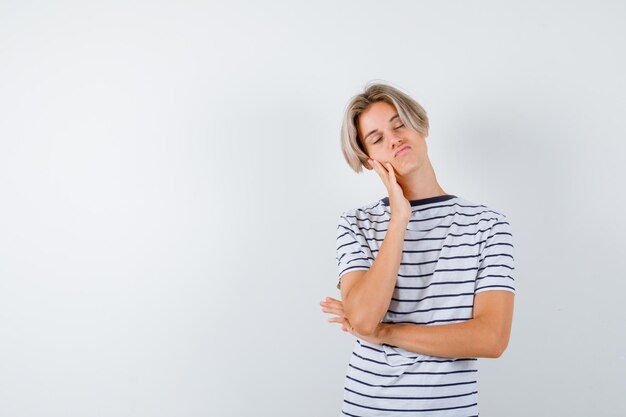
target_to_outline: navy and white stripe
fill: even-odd
[[[383,323],[410,323],[424,325],[439,325],[461,322],[472,318],[474,294],[482,291],[503,290],[515,293],[513,242],[510,224],[504,214],[453,195],[446,195],[411,201],[412,215],[404,237],[403,254],[393,295]],[[479,415],[477,381],[477,358],[446,358],[423,355],[390,345],[378,345],[356,339],[345,380],[342,415],[363,417],[399,415],[466,417]],[[337,225],[337,257],[339,288],[341,278],[346,272],[370,269],[384,239],[390,219],[389,199],[385,197],[377,202],[342,213]]]

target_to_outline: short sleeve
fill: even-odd
[[[367,270],[371,267],[373,259],[366,254],[357,238],[353,225],[349,222],[345,213],[340,216],[337,227],[336,248],[336,257],[338,268],[338,278],[337,289],[340,289],[341,277],[348,272],[359,270]]]
[[[506,216],[502,215],[493,224],[487,233],[487,237],[484,245],[479,257],[478,270],[475,285],[475,293],[492,290],[506,290],[515,293],[514,267],[513,238],[511,227]]]

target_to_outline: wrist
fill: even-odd
[[[389,223],[388,230],[392,229],[396,229],[401,232],[402,232],[406,231],[407,225],[408,227],[409,221],[407,220],[395,220],[392,218]]]

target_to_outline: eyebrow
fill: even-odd
[[[377,131],[376,129],[371,131],[364,137],[364,141],[366,141],[369,136]],[[398,116],[400,115],[396,114],[390,118],[389,121],[390,122],[392,122],[395,118],[400,117]]]

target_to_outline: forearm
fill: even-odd
[[[376,330],[376,335],[380,342],[414,352],[431,356],[454,358],[476,357],[493,358],[499,357],[501,353],[498,343],[498,338],[494,331],[482,321],[478,319],[471,319],[463,322],[444,325],[426,325],[381,323]]]
[[[384,317],[389,307],[394,291],[398,272],[402,257],[406,224],[390,222],[385,238],[371,267],[353,286],[343,302],[346,315],[354,327],[359,329],[362,334],[370,334],[374,332],[380,322]]]

